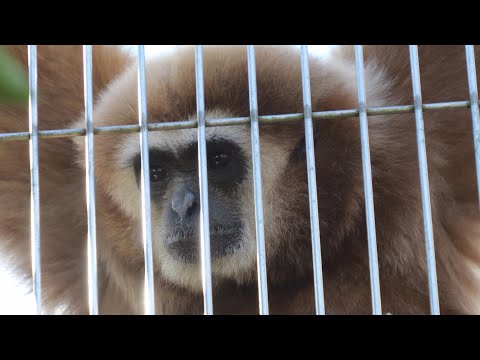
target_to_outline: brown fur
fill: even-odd
[[[429,313],[428,288],[414,114],[369,116],[369,125],[378,250],[383,311],[398,314]],[[470,109],[424,112],[439,287],[442,313],[479,313],[479,281],[475,276],[480,261],[477,242],[480,235]],[[330,314],[371,313],[370,288],[358,117],[315,121],[315,147],[326,308]],[[308,196],[305,155],[301,149],[304,133],[303,123],[261,125],[262,160],[270,311],[279,314],[306,314],[314,312]],[[45,311],[52,312],[62,303],[68,313],[86,313],[86,219],[83,160],[83,137],[73,139],[45,139],[40,141],[40,162],[43,286]],[[119,170],[115,158],[134,135],[100,135],[95,137],[99,271],[102,313],[142,313],[143,255],[139,218],[127,213],[136,204],[126,204],[128,186],[112,182]],[[29,241],[29,181],[28,142],[0,142],[0,237],[5,259],[27,277],[30,272]],[[39,46],[39,129],[55,129],[83,126],[83,95],[81,46]],[[149,121],[181,121],[196,114],[193,50],[184,48],[147,65],[147,82]],[[95,125],[137,124],[136,76],[134,68],[127,69],[131,59],[116,48],[94,47]],[[256,47],[259,114],[266,115],[303,112],[299,50],[281,47]],[[206,47],[204,53],[206,110],[212,113],[226,113],[233,117],[249,115],[246,47]],[[364,50],[368,107],[413,104],[407,46],[366,46]],[[428,103],[469,99],[463,46],[419,46],[423,102]],[[313,111],[357,108],[354,60],[352,47],[341,47],[333,52],[331,63],[310,59]],[[229,278],[218,266],[213,275],[215,313],[257,313],[258,307],[255,265]],[[198,290],[176,284],[164,276],[161,257],[156,257],[155,266],[157,313],[202,313],[202,298]],[[0,132],[27,131],[27,110],[0,105]],[[251,195],[246,195],[245,211],[252,235],[253,207]],[[26,65],[26,46],[8,47]],[[214,131],[230,131],[241,140],[246,132],[220,129]],[[149,134],[160,142],[168,133]]]

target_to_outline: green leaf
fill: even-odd
[[[27,75],[18,62],[3,49],[0,48],[0,102],[24,102],[28,101],[28,79]]]

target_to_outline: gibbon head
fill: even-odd
[[[200,202],[198,179],[197,128],[149,132],[148,140],[150,160],[152,235],[156,274],[170,282],[196,292],[201,291],[199,216]],[[226,279],[241,284],[256,282],[256,238],[250,125],[209,127],[206,131],[208,166],[208,182],[212,268],[214,285]],[[264,226],[269,280],[274,283],[311,275],[311,249],[309,209],[303,121],[261,126],[260,135]],[[104,195],[97,205],[97,218],[104,223],[100,245],[109,249],[109,254],[103,255],[106,265],[112,259],[137,269],[142,268],[144,259],[141,234],[140,153],[139,133],[95,136],[95,148],[97,192]],[[358,137],[356,124],[346,129],[326,120],[315,124],[316,136],[315,142],[319,206],[321,217],[322,239],[330,237],[331,246],[323,244],[326,257],[333,256],[343,233],[349,231],[356,219],[357,201],[350,188],[362,191],[355,179],[361,175],[361,171],[340,169],[341,161],[352,161],[345,145],[356,146]],[[170,122],[196,119],[196,106],[194,48],[185,47],[172,54],[148,61],[146,73],[149,122]],[[206,118],[211,119],[249,116],[249,97],[246,46],[203,48]],[[303,113],[303,104],[300,51],[294,47],[278,46],[256,46],[256,55],[259,115]],[[322,59],[310,58],[313,111],[352,108],[356,106],[355,78],[351,68],[338,63],[326,64]],[[132,66],[106,88],[94,105],[94,126],[138,124],[136,66]],[[78,160],[84,160],[84,139],[77,138]],[[82,128],[85,120],[79,119],[77,125]],[[102,201],[108,204],[102,212]],[[335,152],[335,162],[330,159]]]

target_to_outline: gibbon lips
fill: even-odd
[[[173,230],[166,238],[165,244],[169,254],[179,261],[187,263],[196,263],[199,261],[198,256],[200,249],[200,235],[199,228],[188,227],[190,228],[178,228]],[[233,254],[240,248],[241,242],[241,224],[237,223],[232,224],[210,225],[210,240],[211,258],[214,259]]]

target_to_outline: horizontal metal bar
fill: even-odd
[[[197,120],[189,120],[187,121],[182,121],[155,123],[149,123],[147,127],[149,131],[156,131],[180,129],[197,128]],[[86,133],[85,129],[79,128],[69,129],[43,130],[38,132],[38,138],[59,138],[68,137],[85,136]],[[380,107],[367,109],[367,116],[385,115],[405,113],[415,113],[414,105],[405,105],[401,106]],[[359,109],[350,109],[344,110],[312,112],[312,120],[353,117],[359,117]],[[259,116],[258,119],[260,124],[268,124],[288,122],[304,121],[304,116],[302,112],[297,114],[290,114]],[[140,131],[140,125],[118,125],[116,126],[103,126],[94,128],[94,135],[98,135],[120,133],[134,133]],[[448,102],[425,104],[422,105],[422,110],[426,111],[465,108],[470,108],[470,101],[457,101],[455,102]],[[246,125],[250,124],[250,117],[239,117],[235,118],[227,118],[206,120],[206,127]],[[0,133],[0,141],[30,140],[29,132],[15,132],[13,133]]]

